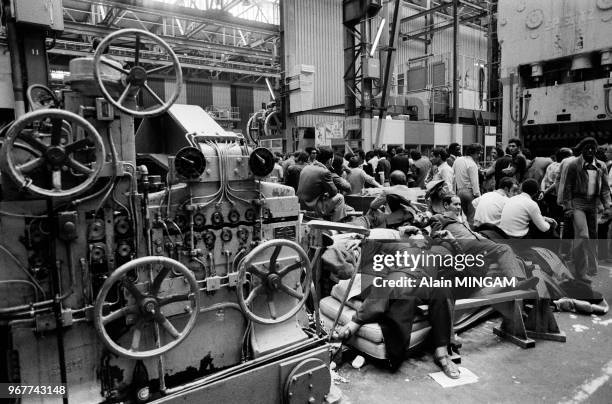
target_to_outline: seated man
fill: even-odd
[[[423,246],[410,242],[370,240],[362,244],[362,257],[360,266],[363,302],[352,319],[338,331],[338,338],[346,339],[353,335],[363,324],[375,322],[380,324],[383,334],[387,356],[392,370],[396,370],[403,361],[406,348],[409,346],[415,312],[418,305],[428,304],[428,315],[432,330],[432,343],[435,348],[434,359],[448,377],[459,378],[460,371],[448,356],[448,349],[453,331],[452,322],[453,303],[449,288],[435,287],[420,284],[423,278],[436,279],[438,268],[432,265],[419,268],[405,267],[397,262],[378,271],[374,266],[376,255],[420,255],[423,251]],[[380,283],[380,279],[402,282],[403,286],[387,286]]]
[[[372,201],[370,205],[370,209],[376,210],[380,208],[388,203],[387,196],[390,195],[398,195],[403,196],[407,195],[410,191],[407,185],[407,181],[406,176],[403,172],[399,170],[395,170],[390,174],[389,179],[390,183],[390,187],[385,187],[380,194]]]
[[[494,191],[486,193],[472,201],[472,203],[475,208],[474,223],[474,227],[478,227],[484,224],[499,226],[503,209],[510,197],[514,196],[518,189],[518,185],[515,179],[510,177],[505,177],[500,180],[498,188]]]
[[[499,227],[509,236],[515,238],[544,238],[547,236],[552,239],[556,225],[556,220],[542,216],[538,203],[534,199],[539,193],[539,185],[535,179],[526,179],[521,186],[521,193],[509,199],[503,209]]]
[[[343,195],[339,193],[332,179],[332,174],[326,165],[331,163],[333,155],[332,149],[325,147],[321,147],[316,155],[316,159],[312,164],[305,167],[301,170],[297,193],[300,203],[303,208],[312,210],[318,215],[328,220],[338,221],[346,216],[346,207]]]
[[[456,251],[465,254],[476,255],[481,254],[486,265],[480,269],[473,270],[469,275],[483,276],[485,275],[521,279],[525,279],[526,275],[525,270],[518,259],[510,246],[494,242],[481,234],[472,230],[466,222],[461,220],[461,200],[455,194],[447,194],[443,198],[444,213],[434,215],[431,220],[431,227],[432,231],[437,232],[444,230],[448,230],[455,239],[457,245],[461,251]],[[490,263],[497,263],[498,267],[494,269],[495,273],[491,273]]]

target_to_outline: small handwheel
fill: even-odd
[[[115,354],[132,359],[144,359],[160,355],[170,350],[178,345],[187,337],[194,327],[199,312],[200,302],[199,287],[193,274],[182,264],[172,259],[161,256],[150,256],[136,259],[129,262],[116,269],[105,281],[97,297],[94,309],[94,324],[97,331],[107,348]],[[128,315],[133,325],[128,331],[133,329],[129,348],[123,347],[111,337],[107,331],[106,327],[117,320],[125,319],[126,324]],[[190,315],[182,331],[178,331],[162,311],[164,306],[180,302],[189,302],[184,311]],[[160,295],[160,289],[163,281],[171,272],[183,276],[189,290],[176,294]],[[145,328],[149,324],[155,325],[156,335],[156,342],[155,347],[147,350],[141,350],[142,339]],[[137,286],[129,279],[135,270],[141,269],[140,273],[148,276],[155,266],[159,267],[157,274],[152,281]],[[119,283],[117,291],[123,291],[123,294],[119,293],[119,302],[124,296],[126,304],[120,308],[112,308],[116,303],[107,302],[106,300],[115,283]],[[158,332],[160,328],[165,331],[170,340],[164,345]],[[146,285],[148,292],[143,291]]]
[[[94,184],[104,164],[105,156],[105,148],[101,137],[97,131],[87,120],[71,112],[57,109],[42,109],[25,114],[15,121],[8,131],[0,153],[3,169],[17,186],[39,196],[60,198],[73,196],[86,190]],[[22,163],[15,152],[16,143],[27,144],[31,149],[31,158]],[[76,128],[82,128],[82,137],[76,141],[77,134],[81,132]],[[43,175],[46,170],[51,175]],[[70,187],[63,188],[68,182]]]
[[[94,55],[94,74],[100,89],[105,98],[114,106],[125,113],[133,116],[142,118],[159,115],[167,111],[178,98],[182,87],[182,75],[181,66],[177,56],[166,42],[152,33],[138,29],[121,29],[107,36],[98,46]],[[129,70],[106,58],[104,54],[112,41],[121,37],[130,37],[135,36],[134,62]],[[143,37],[148,39],[165,50],[171,62],[148,70],[141,65],[141,41]],[[174,79],[176,83],[175,89],[167,101],[163,100],[147,83],[149,75],[174,67],[175,72]],[[124,74],[124,86],[118,99],[112,96],[104,83],[100,68],[103,64]],[[130,98],[135,98],[143,87],[160,106],[143,111],[129,108],[123,103]]]
[[[305,303],[309,294],[312,274],[310,260],[302,248],[294,241],[277,239],[265,242],[255,248],[243,258],[239,264],[239,281],[237,289],[238,301],[245,315],[253,321],[263,324],[271,324],[282,323],[295,315]],[[278,314],[274,298],[280,292],[287,294],[299,301],[290,310],[283,314]],[[256,297],[266,295],[269,317],[264,317],[254,313],[251,307]],[[294,261],[279,269],[278,259],[283,247],[298,255],[290,260]],[[299,271],[295,289],[283,281],[286,276],[294,271]],[[247,282],[247,273],[254,275],[251,279],[251,290],[245,298],[244,287]],[[259,282],[254,281],[259,278]]]
[[[32,110],[37,110],[47,108],[59,108],[60,103],[54,93],[47,87],[43,85],[38,84],[34,84],[28,87],[26,94],[28,101]]]

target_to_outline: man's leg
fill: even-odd
[[[574,264],[574,274],[577,279],[584,279],[587,271],[588,257],[589,230],[585,211],[578,209],[574,209],[573,214],[574,244],[573,254]]]
[[[593,276],[597,275],[598,265],[598,233],[597,212],[597,208],[594,206],[592,210],[585,210],[586,221],[587,223],[589,240],[586,241],[586,251],[588,258],[588,262],[586,270],[588,275]]]
[[[316,207],[317,213],[324,217],[329,217],[331,221],[338,221],[346,216],[346,207],[343,196],[342,194],[337,194],[331,198],[319,198]]]

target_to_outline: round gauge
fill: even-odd
[[[224,228],[221,233],[221,238],[223,242],[227,242],[231,241],[232,237],[232,233],[230,229]]]
[[[114,226],[115,231],[120,235],[127,235],[130,230],[130,223],[127,217],[125,216],[120,216],[115,219]]]
[[[274,156],[270,150],[266,148],[260,147],[254,150],[251,154],[249,158],[249,166],[254,175],[260,177],[264,177],[270,174],[274,167]]]
[[[202,228],[205,224],[206,223],[206,219],[204,215],[200,213],[196,214],[193,216],[194,227],[198,228]]]
[[[216,239],[216,238],[215,234],[211,231],[206,231],[203,235],[203,240],[208,249],[212,249],[214,246]]]
[[[237,236],[240,240],[241,242],[245,242],[248,238],[248,229],[241,227],[237,232]]]
[[[240,219],[240,213],[236,210],[232,210],[229,212],[228,219],[230,223],[237,223]]]
[[[202,152],[196,148],[192,147],[185,147],[177,152],[174,163],[177,175],[183,179],[188,180],[196,180],[204,173],[206,166],[206,161]]]
[[[212,214],[211,220],[214,226],[215,225],[219,225],[223,223],[223,217],[222,213],[217,211]]]
[[[252,222],[255,221],[256,214],[254,209],[253,209],[250,208],[245,211],[245,218],[248,222]]]

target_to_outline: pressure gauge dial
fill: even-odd
[[[236,210],[231,210],[229,213],[228,218],[229,222],[233,224],[237,223],[240,219],[240,213]]]
[[[224,228],[221,233],[221,238],[223,242],[227,242],[231,241],[232,237],[232,233],[230,229],[226,228]]]
[[[215,234],[211,231],[207,231],[203,233],[203,240],[205,244],[208,249],[213,249],[215,244],[216,238]]]
[[[196,180],[204,173],[206,166],[206,162],[205,157],[201,151],[193,147],[185,147],[177,152],[174,163],[175,167],[175,170],[179,177],[186,180]]]
[[[251,154],[249,158],[249,167],[255,176],[260,177],[264,177],[270,174],[274,167],[274,156],[270,150],[266,148],[260,147],[254,150]]]
[[[213,225],[217,226],[222,224],[223,222],[223,216],[221,212],[217,211],[218,212],[214,212],[211,217],[211,222],[212,220]]]

